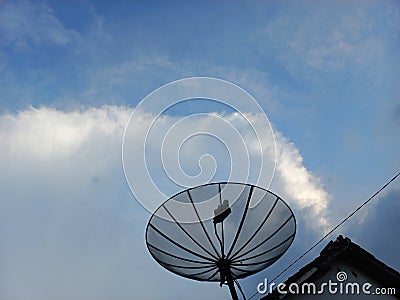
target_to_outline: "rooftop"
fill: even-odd
[[[370,253],[358,245],[354,243],[348,238],[341,235],[335,240],[329,242],[325,248],[321,251],[320,255],[308,264],[303,267],[296,273],[290,277],[285,282],[286,286],[288,286],[292,283],[306,280],[309,282],[314,282],[332,268],[335,262],[340,260],[348,263],[356,267],[361,271],[368,275],[375,280],[380,283],[385,287],[395,287],[397,291],[400,291],[400,273],[394,269],[388,266],[379,260]],[[265,300],[278,299],[279,294],[275,291],[260,299]]]

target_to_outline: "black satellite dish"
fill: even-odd
[[[227,283],[233,300],[238,299],[234,284],[237,280],[254,274],[270,266],[284,254],[294,240],[296,229],[296,222],[293,212],[289,207],[280,197],[269,191],[253,185],[247,184],[223,182],[225,183],[214,183],[198,186],[179,193],[165,201],[152,215],[146,229],[146,243],[149,251],[155,260],[166,269],[180,276],[200,281],[220,282],[220,286]]]

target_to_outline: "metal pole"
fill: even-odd
[[[232,300],[239,300],[237,293],[234,286],[234,282],[230,271],[229,269],[226,276],[227,284],[228,285],[232,298]]]

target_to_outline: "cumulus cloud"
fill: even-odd
[[[15,299],[92,299],[133,298],[165,298],[175,299],[184,298],[190,290],[192,296],[229,298],[226,290],[213,285],[204,290],[203,285],[177,278],[161,268],[149,257],[144,242],[144,229],[149,215],[130,194],[123,175],[121,160],[121,145],[124,129],[132,108],[120,106],[103,106],[98,108],[90,107],[68,112],[46,107],[32,108],[13,114],[0,115],[0,192],[0,234],[2,241],[0,248],[0,260],[4,262],[0,276],[0,298]],[[299,151],[280,133],[276,133],[277,169],[273,185],[274,191],[290,203],[298,219],[303,220],[309,230],[326,228],[329,197],[316,178],[305,168]],[[211,141],[206,147],[201,139],[182,149],[182,163],[188,163],[186,171],[195,172],[199,166],[190,166],[190,155],[195,156],[196,163],[201,153],[211,153],[218,160],[223,158],[224,151],[220,144]],[[250,156],[258,154],[257,143],[252,143],[253,133],[232,113],[224,116],[239,128],[250,148]],[[206,116],[189,126],[216,126]],[[178,116],[165,116],[164,122],[169,126],[177,120]],[[136,129],[140,131],[149,116],[144,114]],[[155,174],[161,171],[160,166],[151,166]],[[318,227],[314,221],[306,221],[318,218]],[[257,115],[248,115],[257,121]]]
[[[305,212],[309,216],[305,219],[308,226],[312,227],[318,224],[317,231],[327,232],[330,228],[330,224],[328,218],[328,207],[330,198],[329,194],[325,191],[318,178],[311,173],[303,164],[303,159],[297,148],[284,137],[282,133],[275,131],[275,136],[277,143],[277,180],[280,187],[288,198],[292,200],[293,204]],[[316,218],[317,223],[314,222]]]

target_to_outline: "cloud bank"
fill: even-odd
[[[4,262],[0,276],[0,297],[7,299],[93,299],[130,298],[134,295],[141,298],[185,298],[186,288],[197,291],[201,298],[205,297],[202,285],[178,279],[160,268],[148,255],[144,242],[144,229],[149,215],[130,194],[122,172],[121,147],[123,132],[132,108],[121,106],[104,106],[97,108],[89,107],[67,112],[48,107],[32,108],[13,114],[0,115],[0,189],[1,193],[0,212],[2,243],[0,247],[0,260]],[[305,168],[299,150],[276,130],[277,169],[271,188],[291,205],[299,222],[304,224],[311,234],[327,230],[329,196],[312,173]],[[189,162],[192,154],[197,162],[201,140],[183,151],[182,162]],[[211,298],[219,295],[222,300],[229,294],[223,289],[214,287],[205,289]],[[200,150],[215,155],[217,160],[220,145],[211,142]],[[233,115],[224,115],[235,125],[240,127],[240,121]],[[178,116],[165,116],[166,125],[174,123]],[[156,290],[154,286],[154,274],[161,279]],[[182,289],[169,289],[177,282],[181,282]],[[203,126],[213,126],[213,122],[201,119]],[[160,166],[151,166],[156,175],[161,171]],[[245,141],[251,143],[251,129]],[[242,133],[246,135],[246,128],[242,127]],[[139,121],[137,131],[142,130]],[[199,125],[193,122],[193,130]],[[249,155],[256,155],[256,150]],[[146,122],[145,114],[142,122]],[[257,119],[256,115],[250,117]]]

